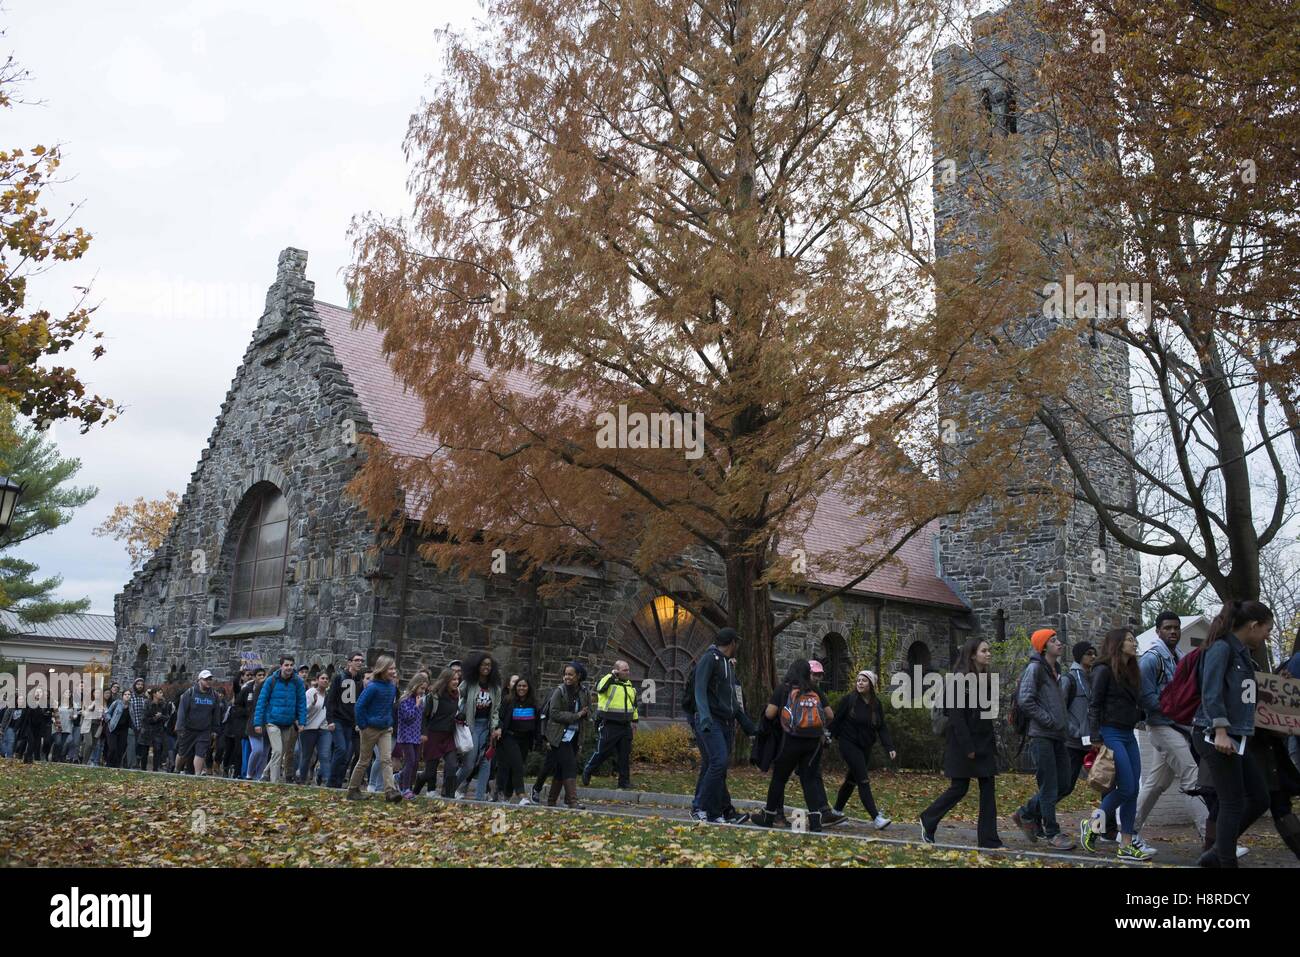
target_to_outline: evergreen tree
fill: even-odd
[[[38,535],[50,532],[68,522],[74,510],[90,501],[99,491],[93,487],[73,487],[67,484],[81,468],[81,460],[62,457],[54,444],[41,432],[19,420],[12,406],[0,402],[0,474],[26,485],[9,528],[0,533],[0,609],[13,611],[26,622],[44,622],[62,614],[85,612],[89,605],[89,598],[63,602],[52,597],[62,583],[61,575],[37,578],[39,567],[12,554],[14,549]]]

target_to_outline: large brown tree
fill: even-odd
[[[448,34],[442,80],[408,131],[414,217],[358,222],[351,282],[359,316],[381,328],[393,368],[423,404],[425,429],[439,439],[436,454],[413,455],[374,444],[355,490],[377,516],[404,508],[444,535],[423,553],[466,571],[490,571],[492,548],[507,547],[520,561],[511,573],[535,575],[546,565],[584,559],[621,566],[747,636],[742,663],[747,695],[766,695],[774,678],[774,637],[797,616],[774,620],[768,586],[800,587],[810,580],[855,586],[936,515],[967,501],[995,480],[1009,450],[991,444],[959,481],[936,485],[935,391],[996,309],[972,296],[970,308],[935,322],[923,205],[929,182],[930,58],[945,12],[934,2],[711,0],[613,3],[492,2],[477,34]],[[610,447],[600,426],[620,408],[703,421],[697,449]],[[841,548],[800,556],[812,510],[834,504],[851,524]],[[725,569],[726,593],[716,594],[699,572],[704,557]]]

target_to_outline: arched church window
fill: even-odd
[[[288,534],[288,511],[286,499],[275,486],[265,485],[257,490],[241,530],[235,555],[229,621],[268,618],[283,615],[285,607],[285,569]]]
[[[832,632],[823,637],[818,658],[822,661],[825,672],[823,680],[824,690],[836,692],[849,690],[850,682],[849,671],[851,667],[846,641],[840,634]]]
[[[681,698],[692,665],[713,639],[714,629],[668,595],[661,595],[643,606],[616,640],[611,658],[628,660],[631,680],[640,690],[647,678],[654,682],[655,700],[649,703],[643,695],[638,709],[642,718],[679,720],[686,717],[681,708]]]

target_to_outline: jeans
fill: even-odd
[[[266,744],[266,735],[256,733],[250,736],[250,752],[246,776],[248,780],[260,780],[266,767],[268,754]]]
[[[11,726],[6,728],[0,741],[0,756],[8,758],[13,756],[16,732],[14,727]]]
[[[370,752],[368,789],[372,792],[379,792],[382,787],[382,766],[379,760],[380,756],[377,744]]]
[[[491,731],[491,718],[476,718],[472,728],[474,746],[466,756],[459,784],[463,787],[467,785],[469,774],[474,771],[473,763],[488,750]],[[475,799],[481,801],[485,800],[492,761],[482,756],[475,779]]]
[[[1255,756],[1249,748],[1244,756],[1235,753],[1224,755],[1204,740],[1205,729],[1197,728],[1193,730],[1193,745],[1207,765],[1216,791],[1218,806],[1216,839],[1214,849],[1220,867],[1237,868],[1236,846],[1238,839],[1270,806],[1269,792],[1264,773]]]
[[[61,731],[55,731],[53,737],[49,759],[51,762],[60,762],[65,760],[66,748],[69,734]]]
[[[80,727],[78,724],[67,736],[64,753],[60,759],[70,763],[80,762],[80,746],[81,734]]]
[[[318,778],[327,785],[330,781],[331,771],[330,759],[333,733],[324,728],[302,731],[300,736],[301,756],[298,776],[301,783],[310,784],[316,783],[308,778],[313,754],[318,758]]]
[[[708,731],[700,730],[696,721],[696,740],[701,752],[701,766],[697,781],[696,798],[699,808],[711,821],[722,816],[725,784],[729,761],[728,737],[721,726],[721,720],[712,717]]]
[[[1136,804],[1135,828],[1139,831],[1160,796],[1175,782],[1182,792],[1196,787],[1198,771],[1187,737],[1171,725],[1148,725],[1146,735],[1155,754],[1155,760],[1143,775]],[[1207,809],[1202,801],[1184,795],[1198,832],[1204,837]]]
[[[1024,820],[1042,822],[1044,836],[1049,839],[1060,833],[1060,828],[1056,818],[1056,805],[1060,797],[1069,790],[1070,765],[1064,741],[1036,736],[1030,738],[1030,749],[1035,765],[1038,791],[1019,812]]]
[[[342,787],[345,773],[355,751],[355,732],[354,725],[338,718],[335,722],[335,730],[332,732],[329,787]]]
[[[1120,833],[1132,835],[1136,832],[1136,807],[1141,771],[1140,751],[1132,728],[1103,725],[1100,730],[1104,744],[1113,751],[1116,765],[1115,786],[1102,800],[1101,809],[1108,815],[1113,812],[1117,814]]]

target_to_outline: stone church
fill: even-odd
[[[463,580],[419,558],[413,522],[396,548],[379,548],[375,525],[343,491],[360,466],[356,434],[373,434],[403,454],[431,451],[418,401],[405,393],[385,363],[376,329],[355,327],[349,311],[316,300],[303,250],[283,250],[263,313],[186,489],[167,539],[116,598],[115,678],[144,675],[149,682],[190,679],[203,667],[228,681],[245,661],[274,665],[283,651],[299,662],[331,669],[352,651],[395,654],[404,678],[418,666],[439,667],[476,649],[488,649],[510,673],[528,674],[548,684],[567,660],[580,659],[593,671],[625,658],[637,683],[655,682],[655,700],[641,712],[649,719],[677,720],[681,687],[690,664],[722,623],[697,619],[670,594],[659,594],[628,575],[603,568],[556,568],[554,573],[583,576],[585,583],[560,599],[539,599],[535,584],[502,574]],[[898,563],[879,570],[840,600],[826,602],[778,638],[778,668],[799,656],[823,659],[832,689],[850,686],[848,642],[897,637],[898,660],[884,664],[943,668],[970,632],[996,634],[1048,624],[1072,642],[1135,606],[1137,558],[1113,550],[1107,573],[1098,577],[1085,559],[1097,534],[1097,519],[1081,507],[1069,520],[980,539],[991,517],[979,510],[921,531],[901,549]],[[951,47],[936,56],[936,71],[950,84],[973,84],[1005,100],[1005,51],[989,36],[976,53]],[[846,531],[862,523],[847,503],[829,494],[821,499],[806,539],[810,554],[846,542]],[[1103,355],[1096,369],[1127,395],[1127,364]],[[964,215],[955,189],[936,195],[937,219]],[[778,618],[808,602],[806,595],[773,593]],[[1016,78],[1024,102],[1031,78]],[[1117,467],[1117,488],[1133,479]],[[724,594],[720,568],[710,575]]]

